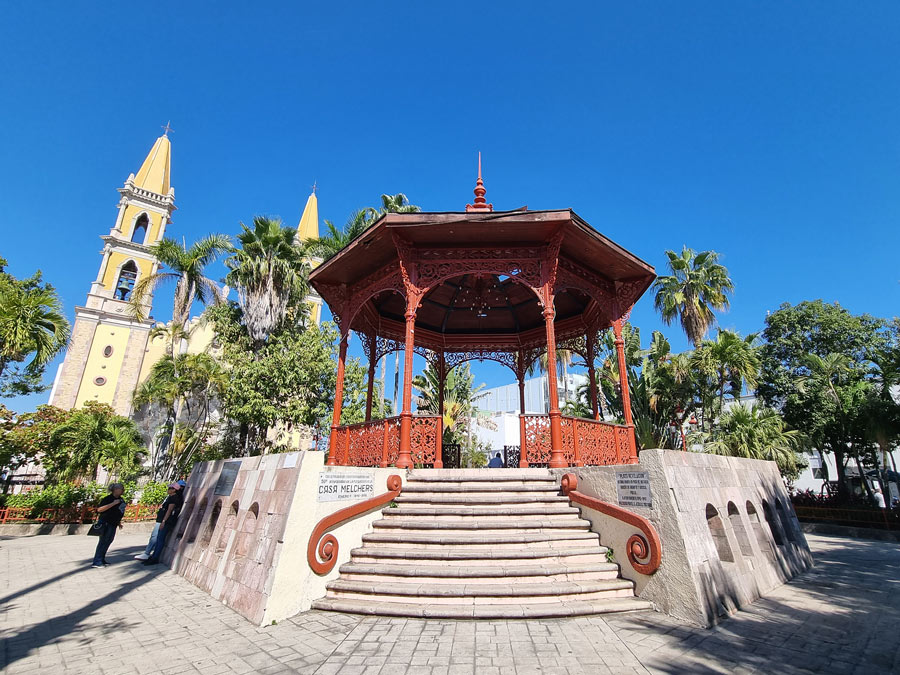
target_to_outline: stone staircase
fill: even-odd
[[[464,619],[561,617],[649,609],[651,604],[634,597],[633,582],[620,578],[618,565],[606,561],[606,549],[566,497],[560,495],[556,481],[546,469],[503,469],[457,470],[412,470],[394,507],[385,508],[372,533],[363,536],[363,547],[352,550],[350,562],[340,567],[340,577],[328,584],[326,597],[313,603],[315,609],[390,616]]]

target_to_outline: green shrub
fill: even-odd
[[[157,505],[162,503],[165,499],[167,495],[167,489],[168,483],[164,482],[149,482],[143,486],[143,491],[139,499],[139,503],[145,505]]]
[[[6,505],[15,508],[31,508],[35,511],[52,508],[74,507],[83,504],[94,505],[106,492],[106,488],[93,482],[85,485],[78,485],[67,483],[45,486],[41,489],[34,490],[21,494],[7,495]]]

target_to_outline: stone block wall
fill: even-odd
[[[589,509],[581,509],[604,545],[611,546],[624,576],[635,581],[638,596],[653,601],[660,611],[700,625],[713,625],[721,617],[747,605],[813,565],[809,549],[775,463],[679,451],[647,450],[640,452],[640,466],[581,467],[553,471],[559,474],[575,472],[579,480],[578,491],[617,505],[616,472],[642,470],[648,472],[652,497],[652,507],[626,507],[651,521],[662,539],[662,560],[659,570],[649,577],[634,570],[624,553],[626,539],[635,532],[634,528]]]
[[[185,496],[185,505],[174,536],[169,537],[164,558],[177,573],[256,624],[261,624],[270,592],[300,471],[307,458],[307,453],[286,453],[196,464],[189,478]],[[223,469],[230,462],[240,464],[231,490],[215,490]]]
[[[320,502],[317,497],[320,473],[347,472],[372,475],[375,495],[385,493],[388,475],[407,475],[403,470],[324,466],[324,453],[313,451],[291,453],[198,463],[189,477],[185,497],[185,506],[174,535],[169,537],[163,559],[179,574],[257,625],[282,620],[310,608],[312,601],[325,595],[327,583],[338,576],[340,565],[349,560],[351,550],[361,545],[363,534],[371,530],[372,522],[381,517],[381,507],[371,509],[333,527],[329,532],[338,538],[337,562],[328,574],[318,575],[309,567],[307,549],[313,530],[322,519],[363,499]],[[216,487],[225,465],[232,462],[240,463],[233,486],[226,494],[216,494]]]

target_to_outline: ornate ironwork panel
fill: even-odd
[[[435,461],[439,435],[441,431],[441,418],[437,416],[413,416],[410,436],[410,441],[413,463],[417,466],[421,465],[427,468],[432,468]]]
[[[588,419],[562,416],[560,420],[564,458],[571,465],[575,464],[575,447],[577,438],[580,460],[585,465],[611,465],[632,463],[637,462],[633,444],[633,428]],[[551,452],[550,427],[550,415],[525,415],[525,442],[526,458],[530,466],[548,466]]]
[[[616,425],[616,430],[619,440],[619,448],[621,455],[621,463],[637,463],[637,458],[634,431],[633,427],[627,426],[620,426]]]
[[[626,463],[617,454],[616,439],[617,425],[605,422],[580,418],[573,418],[574,427],[578,442],[581,461],[586,465],[612,465]]]
[[[348,426],[346,436],[349,443],[348,465],[363,467],[376,467],[380,465],[383,456],[384,420],[376,420]]]

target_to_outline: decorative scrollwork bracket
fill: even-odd
[[[571,501],[599,512],[628,524],[640,530],[642,534],[635,534],[629,537],[626,545],[627,557],[634,570],[640,574],[651,575],[657,571],[661,562],[661,541],[657,532],[649,520],[639,515],[615,505],[589,496],[577,491],[578,480],[576,474],[568,473],[561,478],[561,488],[564,495],[568,496]]]
[[[307,556],[310,567],[317,575],[327,575],[334,567],[337,561],[339,546],[338,540],[332,533],[325,533],[334,527],[371,510],[390,502],[400,494],[402,487],[402,481],[400,476],[392,473],[387,480],[387,492],[359,503],[347,507],[327,516],[320,521],[311,533],[307,550]]]

